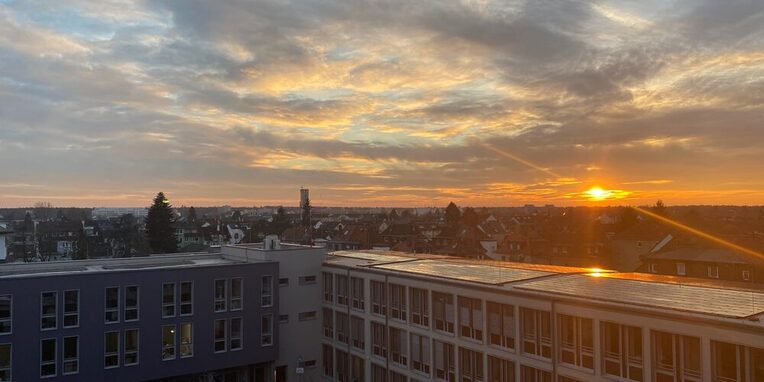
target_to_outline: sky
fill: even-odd
[[[59,206],[145,206],[158,191],[164,191],[175,205],[297,205],[300,185],[310,188],[312,205],[385,206],[444,206],[450,201],[473,206],[651,204],[660,199],[667,204],[764,204],[764,4],[761,0],[465,1],[218,0],[214,1],[0,0],[0,207],[27,206],[43,201]]]

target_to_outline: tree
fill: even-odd
[[[279,207],[276,214],[272,218],[271,223],[268,228],[268,234],[274,234],[281,235],[287,228],[289,224],[288,217],[287,219],[286,213],[283,207]]]
[[[232,220],[236,222],[241,222],[242,220],[242,216],[241,211],[237,210],[232,213]]]
[[[301,218],[302,222],[303,227],[310,227],[311,225],[311,210],[310,199],[306,199],[306,200],[301,212],[302,214]]]
[[[178,249],[178,243],[172,226],[175,221],[173,209],[168,200],[162,192],[159,192],[154,199],[153,204],[149,209],[148,214],[145,220],[146,224],[146,231],[148,238],[150,249],[152,253],[175,253]]]
[[[83,260],[88,258],[88,248],[87,237],[85,232],[84,227],[81,227],[78,233],[78,236],[76,241],[74,250],[72,254],[72,260]]]
[[[472,207],[465,208],[461,218],[462,223],[468,228],[472,228],[477,226],[479,222],[479,218],[477,214]]]
[[[447,225],[452,226],[457,226],[461,219],[461,213],[459,209],[454,202],[450,202],[446,209],[445,214],[445,220]]]
[[[196,223],[197,220],[197,216],[195,208],[192,205],[189,209],[188,214],[188,221],[192,223]]]
[[[621,207],[620,212],[618,224],[619,229],[622,230],[626,229],[632,226],[637,223],[637,215],[633,209],[629,207]]]
[[[658,215],[663,216],[666,214],[666,208],[663,201],[662,200],[658,200],[654,206],[652,208],[652,212],[653,212]]]
[[[146,245],[145,238],[140,229],[139,224],[134,215],[130,214],[125,214],[120,217],[116,234],[116,251],[115,255],[118,257],[131,257],[137,254],[146,254]]]

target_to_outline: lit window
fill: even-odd
[[[162,317],[165,318],[170,317],[174,317],[175,315],[176,296],[175,283],[164,283],[162,288],[163,292],[162,303]]]
[[[180,315],[182,316],[193,315],[193,282],[189,281],[180,283]]]
[[[559,315],[560,345],[560,354],[561,362],[589,369],[594,369],[593,340],[593,321],[587,318],[583,318],[565,315]]]
[[[135,321],[139,319],[139,286],[125,286],[124,307],[124,320],[127,322],[131,321]]]
[[[56,362],[56,341],[55,337],[50,339],[45,339],[41,340],[40,355],[40,377],[43,378],[53,377],[57,375]]]
[[[544,358],[551,359],[551,330],[550,313],[548,312],[525,308],[520,308],[520,312],[522,341],[522,352],[528,354],[540,356]]]
[[[230,310],[233,311],[242,310],[242,300],[243,286],[241,277],[231,279],[230,304]]]
[[[193,327],[192,323],[180,323],[180,357],[183,358],[192,357],[194,353],[193,352]]]
[[[654,372],[653,379],[660,381],[669,379],[683,381],[688,380],[693,381],[702,379],[700,344],[700,339],[696,337],[685,336],[662,332],[655,331],[652,333],[653,339],[652,356],[654,368]]]
[[[604,322],[601,325],[601,330],[603,357],[603,371],[605,374],[637,381],[643,381],[642,338],[642,332],[641,328],[616,324],[612,323]]]
[[[108,332],[104,334],[104,368],[108,369],[110,368],[114,368],[119,366],[119,332],[114,331],[112,332]]]
[[[54,329],[57,327],[57,292],[41,292],[41,330],[45,330]]]
[[[171,360],[176,358],[176,325],[162,325],[162,360]]]
[[[242,318],[231,318],[230,329],[229,349],[233,351],[242,349],[242,340],[243,322]]]
[[[139,349],[139,333],[138,329],[127,329],[124,333],[124,359],[123,363],[125,366],[136,365],[139,361],[139,357],[138,353]]]
[[[261,321],[261,346],[269,346],[273,344],[273,318],[271,314],[267,314],[262,316]]]
[[[214,321],[214,352],[218,353],[226,351],[226,333],[227,335],[226,326],[226,319],[219,319]]]
[[[261,282],[261,307],[269,307],[273,305],[273,277],[268,275],[269,276],[263,276]]]
[[[69,337],[63,337],[63,356],[62,373],[63,375],[74,374],[78,373],[79,369],[79,336],[71,336]]]
[[[12,332],[12,295],[0,295],[0,334],[8,334]]]
[[[214,308],[215,312],[223,312],[227,310],[227,295],[226,280],[215,280],[214,285]]]
[[[79,326],[79,290],[68,290],[64,292],[64,301],[63,324],[63,328],[70,328]]]
[[[5,344],[0,344],[0,382],[10,382],[12,379],[11,367],[12,345],[7,343]]]

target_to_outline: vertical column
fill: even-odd
[[[702,336],[700,339],[701,364],[702,378],[705,381],[710,381],[712,376],[712,367],[711,346],[711,342],[710,338],[706,336]]]
[[[594,372],[596,376],[602,375],[602,350],[601,331],[601,327],[600,320],[596,318],[592,318],[593,324],[592,333],[593,337],[594,367]]]
[[[652,336],[650,328],[642,327],[642,343],[643,365],[643,373],[644,379],[649,381],[653,379],[654,373],[652,365]]]

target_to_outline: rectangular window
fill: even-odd
[[[337,304],[346,305],[348,304],[348,277],[343,275],[336,275],[336,292]]]
[[[270,313],[262,316],[261,323],[261,346],[269,346],[273,344],[273,317]]]
[[[237,311],[242,309],[242,301],[243,287],[243,283],[241,278],[231,278],[230,299],[230,311]]]
[[[335,318],[337,338],[338,341],[347,344],[349,343],[349,320],[348,315],[342,312],[337,311]]]
[[[193,334],[193,324],[189,322],[180,324],[180,357],[183,358],[192,357],[194,354],[194,350],[193,343],[194,345]]]
[[[214,352],[217,353],[226,351],[227,342],[226,333],[227,335],[226,324],[226,319],[218,319],[214,321]]]
[[[719,267],[717,266],[713,266],[709,265],[707,268],[708,277],[718,279],[719,277]]]
[[[336,349],[336,358],[337,382],[349,382],[350,375],[348,354],[340,349]]]
[[[387,370],[383,367],[373,363],[371,365],[371,382],[387,382]]]
[[[299,285],[308,285],[315,284],[316,282],[316,277],[315,275],[312,275],[308,276],[303,276],[299,277],[298,281]]]
[[[742,346],[721,342],[711,341],[712,354],[712,369],[713,381],[725,382],[744,381],[745,369],[745,348]],[[764,368],[761,364],[760,368]],[[757,381],[755,378],[753,381]]]
[[[353,355],[351,357],[351,371],[352,373],[351,378],[351,382],[365,382],[365,361],[363,358]]]
[[[119,357],[120,359],[119,350],[120,345],[119,336],[120,332],[115,331],[104,333],[104,368],[108,369],[110,368],[114,368],[119,366]]]
[[[227,293],[226,280],[214,280],[214,308],[215,312],[223,312],[227,310]]]
[[[106,287],[105,290],[105,295],[104,302],[105,310],[104,317],[105,323],[116,323],[120,321],[119,312],[119,304],[120,306],[119,297],[119,287]]]
[[[616,324],[602,321],[601,328],[603,373],[605,374],[640,382],[643,381],[642,333],[641,328]]]
[[[352,306],[354,309],[365,310],[364,282],[365,280],[363,278],[351,277]]]
[[[128,322],[131,321],[135,321],[139,319],[139,286],[125,286],[124,307],[124,321]]]
[[[230,332],[229,349],[233,351],[236,350],[241,350],[243,346],[242,338],[243,339],[242,333],[243,331],[243,322],[242,318],[232,318],[230,324]]]
[[[408,378],[404,375],[391,370],[390,372],[389,379],[390,382],[408,382]]]
[[[63,327],[68,328],[79,327],[79,290],[65,290],[64,295]]]
[[[523,365],[521,368],[521,380],[524,382],[552,382],[552,375],[550,372]]]
[[[12,295],[8,294],[9,295],[0,295],[0,334],[8,334],[12,332]],[[4,381],[1,378],[0,381]]]
[[[328,272],[323,272],[323,293],[324,301],[327,302],[332,303],[334,299],[333,290],[333,274]]]
[[[299,321],[303,321],[314,320],[316,317],[316,311],[309,311],[307,312],[302,312],[298,313],[298,319]]]
[[[365,340],[364,319],[360,317],[351,316],[351,345],[356,348],[361,350],[365,350]]]
[[[390,284],[390,317],[396,319],[403,321],[406,321],[407,315],[406,286],[394,284]]]
[[[411,323],[417,325],[428,327],[429,325],[429,295],[427,290],[419,288],[414,288],[410,288],[411,302]]]
[[[491,345],[497,346],[510,349],[514,349],[515,322],[514,315],[514,306],[492,302],[487,302],[488,326],[488,338]]]
[[[261,307],[269,307],[273,305],[273,276],[263,276],[261,282]]]
[[[479,382],[483,381],[483,353],[476,351],[460,347],[459,350],[460,374],[460,381],[465,382]]]
[[[433,341],[434,349],[434,356],[435,378],[437,380],[452,382],[456,382],[455,367],[454,345],[448,343],[435,340]]]
[[[764,349],[754,348],[749,348],[750,358],[749,369],[751,373],[751,381],[764,381]]]
[[[184,316],[193,315],[193,282],[189,281],[180,283],[180,315]]]
[[[390,353],[391,357],[390,357],[393,362],[404,366],[407,365],[408,357],[407,358],[408,351],[407,336],[406,332],[397,328],[391,327],[389,329]]]
[[[163,318],[175,316],[176,292],[175,283],[164,283],[162,288],[163,292],[162,303],[162,316]]]
[[[7,343],[5,344],[0,344],[0,382],[10,382],[12,379],[12,371],[11,367],[12,363],[12,345]]]
[[[79,336],[70,336],[62,338],[63,344],[63,352],[62,375],[75,374],[79,372]]]
[[[482,300],[471,298],[462,296],[458,296],[460,337],[471,338],[482,342],[483,326]]]
[[[653,379],[660,382],[669,380],[690,381],[698,381],[702,380],[700,343],[700,339],[696,337],[685,336],[663,332],[655,331],[652,333],[653,341],[652,355],[654,368]]]
[[[434,329],[444,332],[450,333],[454,333],[455,319],[454,296],[451,294],[436,292],[432,292],[433,313],[434,321]]]
[[[162,360],[172,360],[176,358],[176,325],[162,325]]]
[[[333,349],[331,346],[324,344],[322,347],[322,360],[323,372],[324,376],[331,378],[334,376],[334,364]]]
[[[289,284],[289,278],[279,278],[279,286],[282,287],[287,287]]]
[[[124,345],[123,364],[126,366],[137,365],[139,362],[139,329],[128,329],[124,331]]]
[[[385,283],[380,281],[370,280],[371,301],[371,305],[372,313],[377,315],[384,316],[387,314],[387,303]]]
[[[287,314],[280,314],[279,317],[279,323],[281,324],[285,324],[289,322],[289,315]]]
[[[686,275],[686,267],[685,263],[676,263],[676,274],[682,276]]]
[[[56,350],[56,341],[55,337],[50,339],[45,339],[41,340],[40,355],[40,378],[54,377],[57,373]]]
[[[488,382],[515,382],[515,367],[514,362],[508,360],[490,356],[488,356]]]
[[[411,338],[410,345],[411,343],[411,368],[425,374],[430,375],[431,360],[430,353],[430,340],[428,337],[419,335],[412,332],[410,336]]]
[[[41,330],[57,329],[57,292],[41,292]]]
[[[387,339],[385,331],[385,327],[383,324],[372,321],[370,326],[371,330],[372,354],[383,358],[387,358]]]
[[[593,370],[594,366],[593,343],[593,321],[590,319],[565,315],[559,315],[560,351],[560,362]]]
[[[551,360],[551,325],[549,312],[526,308],[520,308],[521,327],[522,339],[522,353],[540,356]]]
[[[332,339],[334,335],[334,315],[332,310],[328,308],[323,308],[322,322],[323,334],[326,338]]]

